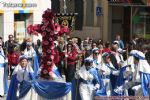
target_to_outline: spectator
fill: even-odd
[[[15,41],[14,40],[14,36],[12,35],[10,35],[8,36],[9,40],[5,42],[5,47],[7,52],[10,53],[11,51],[11,47],[14,46]]]
[[[111,52],[110,44],[111,43],[107,41],[105,44],[105,46],[103,50],[102,49],[102,53],[106,52],[109,53]]]
[[[122,49],[124,49],[124,44],[120,37],[120,35],[116,35],[116,41],[120,42],[119,43],[119,47]]]

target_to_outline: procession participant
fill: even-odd
[[[101,63],[101,56],[99,52],[99,49],[93,49],[92,52],[93,53],[89,56],[92,60],[93,58],[93,67],[98,68],[96,69],[100,69]]]
[[[93,59],[89,58],[87,58],[84,60],[84,64],[80,69],[80,70],[76,72],[75,77],[75,78],[79,80],[78,82],[80,83],[78,83],[79,87],[79,94],[81,98],[78,100],[82,99],[80,100],[93,100],[95,95],[98,95],[99,92],[99,95],[105,95],[105,91],[101,91],[103,84],[102,86],[102,82],[99,76],[99,72],[98,74],[97,69],[92,66],[93,64]]]
[[[36,53],[33,47],[32,46],[32,41],[31,43],[32,39],[30,38],[28,38],[27,46],[25,50],[24,51],[24,55],[28,57],[29,62],[29,66],[31,66],[35,72],[36,69],[37,73],[39,68],[38,58]]]
[[[110,56],[111,61],[113,65],[115,68],[115,69],[120,70],[120,68],[121,68],[123,63],[123,59],[121,58],[123,58],[121,54],[118,52],[119,48],[119,42],[118,41],[114,41],[112,44],[112,46],[111,51],[112,49]],[[112,89],[113,91],[116,87],[118,76],[112,75],[111,74],[110,78],[112,85]],[[112,95],[115,95],[115,93],[116,92],[112,91]]]
[[[8,87],[7,88],[8,84],[8,74],[7,76],[8,72],[7,74],[8,69],[6,65],[7,61],[6,60],[6,56],[5,58],[4,52],[2,47],[2,43],[0,43],[0,75],[1,73],[0,78],[0,84],[1,82],[0,87],[0,97],[3,97],[5,93],[6,95],[7,93],[7,89]]]
[[[112,64],[110,60],[110,54],[106,52],[102,54],[102,56],[103,62],[100,68],[100,70],[102,78],[104,85],[105,89],[106,87],[107,96],[111,96],[112,94],[112,83],[110,81],[110,76],[113,75],[118,76],[119,72],[116,68],[115,70],[115,68]]]
[[[114,61],[116,58],[116,62],[115,67],[117,67],[117,69],[121,67],[122,67],[122,65],[124,61],[123,57],[121,53],[123,51],[120,47],[119,49],[119,42],[118,41],[114,41],[112,45],[112,53],[111,51],[112,55],[114,55],[115,58],[111,60],[115,63]]]
[[[134,65],[135,66],[131,67],[131,72],[128,74],[130,74],[130,78],[129,82],[127,82],[122,86],[118,87],[123,90],[123,89],[127,89],[131,88],[134,92],[135,93],[131,95],[137,96],[138,95],[149,96],[150,90],[149,92],[150,76],[150,66],[145,58],[144,52],[143,54],[141,51],[134,50],[134,51],[133,53],[133,49],[130,54],[132,57],[133,55],[133,59],[132,61]],[[128,76],[127,74],[126,76]]]
[[[19,98],[17,97],[19,94],[20,93],[16,91],[19,91],[19,87],[20,89],[22,84],[24,81],[29,81],[34,79],[34,74],[33,70],[31,66],[29,66],[28,57],[24,56],[26,55],[21,55],[23,56],[20,56],[19,60],[19,64],[16,66],[12,75],[11,82],[10,81],[9,91],[7,96],[7,100],[16,100]],[[30,95],[32,97],[28,97],[31,98],[27,100],[29,100],[34,96]]]

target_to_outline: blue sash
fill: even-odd
[[[6,63],[0,63],[0,67],[3,68],[4,68],[4,64]]]

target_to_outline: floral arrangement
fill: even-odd
[[[41,77],[45,79],[53,79],[52,72],[52,68],[54,64],[54,60],[55,52],[54,48],[55,48],[54,42],[57,38],[58,36],[62,36],[64,34],[69,34],[70,32],[69,28],[64,26],[61,26],[57,23],[55,23],[54,18],[55,18],[54,13],[50,10],[52,9],[48,9],[45,11],[44,12],[42,16],[42,24],[30,25],[28,26],[27,30],[30,35],[36,35],[41,34],[42,36],[42,54],[41,69],[42,67],[41,72]]]

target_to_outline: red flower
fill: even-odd
[[[38,32],[36,32],[40,29],[40,25],[38,24],[36,25],[32,26],[34,25],[30,25],[27,27],[27,31],[29,34],[38,35]]]
[[[41,28],[42,31],[45,31],[46,30],[46,26],[44,24]]]
[[[50,37],[49,40],[50,42],[54,40]]]
[[[50,19],[54,18],[54,13],[51,13],[53,12],[49,9],[47,9],[42,16],[42,18]]]
[[[50,28],[53,32],[55,29],[55,24],[51,24],[50,27]]]
[[[45,57],[46,57],[46,53],[43,52],[42,56]]]
[[[62,27],[59,33],[58,32],[59,36],[60,36],[64,34],[68,34],[67,35],[71,32],[70,31],[68,27]]]
[[[45,18],[43,18],[42,21],[45,26],[47,26],[49,23],[49,21]]]
[[[48,45],[50,43],[47,41],[43,41],[44,46],[45,45]]]
[[[42,32],[41,34],[42,36],[46,36],[46,32]]]
[[[57,34],[60,30],[60,25],[59,24],[55,24],[54,33],[55,34]]]
[[[47,51],[50,55],[51,51],[49,48]]]

